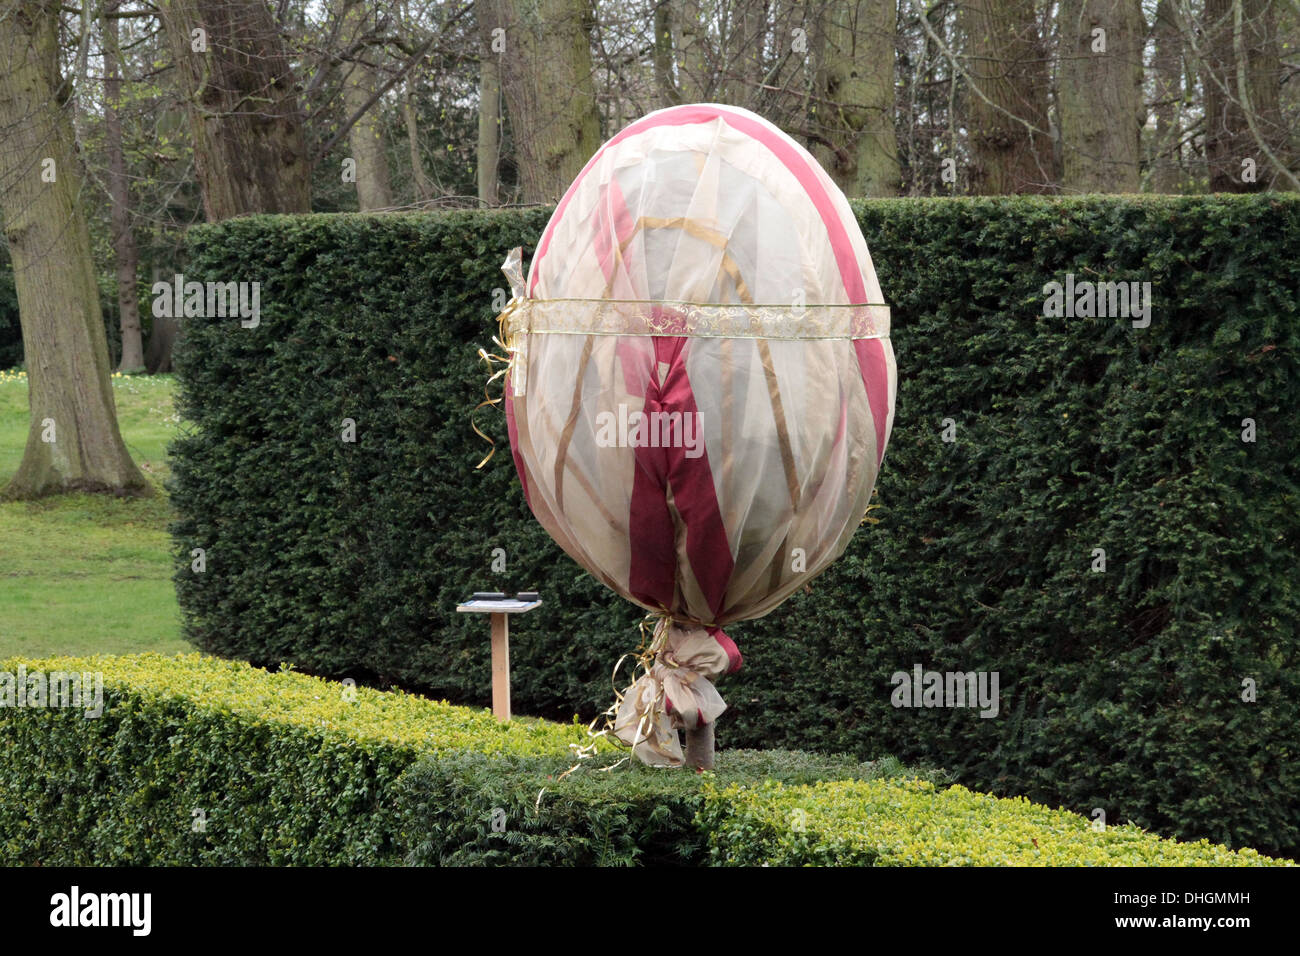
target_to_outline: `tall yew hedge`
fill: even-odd
[[[729,628],[746,655],[745,669],[721,685],[730,708],[718,726],[721,746],[882,753],[945,767],[964,783],[1178,835],[1294,853],[1300,845],[1300,427],[1300,198],[1260,197],[890,200],[856,206],[889,304],[899,371],[897,417],[871,517],[837,565],[768,617]],[[478,413],[498,452],[483,470],[474,470],[487,448],[469,424],[487,375],[476,350],[490,345],[500,261],[517,244],[530,256],[549,209],[423,215],[251,217],[193,229],[186,280],[261,282],[260,324],[244,329],[237,318],[186,318],[179,350],[180,406],[189,427],[172,451],[177,586],[190,640],[216,654],[421,690],[459,702],[487,703],[490,680],[486,621],[454,610],[474,589],[539,589],[545,606],[515,621],[512,657],[515,710],[543,716],[591,715],[609,702],[609,666],[635,643],[637,612],[564,557],[522,503],[499,411]],[[918,665],[939,671],[997,671],[1002,695],[996,718],[963,708],[894,708],[892,675]],[[1151,282],[1152,320],[1044,317],[1044,285],[1070,273],[1078,280]],[[492,572],[494,548],[505,549],[506,572]],[[1243,441],[1243,419],[1254,420],[1255,442]],[[344,442],[345,418],[355,422],[355,442]]]

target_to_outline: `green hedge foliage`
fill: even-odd
[[[146,654],[0,662],[0,671],[16,674],[21,663],[29,673],[102,673],[103,714],[89,720],[81,709],[0,707],[0,861],[0,865],[369,865],[401,862],[405,855],[402,805],[393,795],[402,772],[429,755],[472,750],[483,754],[552,755],[586,739],[585,728],[524,719],[501,725],[489,713],[430,701],[409,694],[352,687],[293,672],[269,673],[244,664],[191,655],[174,658]]]
[[[707,834],[709,863],[721,866],[785,865],[806,866],[1293,866],[1292,861],[1265,857],[1251,849],[1232,851],[1204,840],[1186,844],[1149,834],[1132,825],[1104,827],[1077,814],[1033,804],[1023,798],[1003,799],[972,792],[959,785],[941,789],[925,779],[902,777],[892,779],[827,781],[792,787],[773,780],[756,785],[708,786],[696,824]]]
[[[1300,590],[1300,434],[1292,419],[1300,401],[1300,199],[1265,196],[871,201],[856,207],[889,303],[899,370],[898,414],[871,516],[838,564],[768,617],[731,627],[747,666],[721,686],[731,708],[718,725],[720,745],[877,754],[948,768],[969,788],[1020,796],[1175,836],[1292,853],[1300,846]],[[237,318],[185,319],[180,346],[180,407],[191,428],[173,450],[177,587],[189,637],[208,652],[385,685],[394,682],[459,702],[486,704],[490,679],[486,622],[453,610],[473,589],[539,589],[546,605],[515,622],[512,661],[516,710],[563,720],[605,708],[611,662],[634,645],[637,610],[605,590],[559,551],[525,509],[498,412],[478,416],[498,444],[493,462],[476,472],[486,447],[469,425],[488,373],[475,354],[490,343],[500,262],[513,245],[531,252],[548,209],[422,215],[251,217],[193,230],[187,279],[262,282],[260,325],[245,330]],[[998,671],[1002,700],[994,719],[967,709],[895,709],[891,676],[919,664],[929,671]],[[1076,280],[1151,282],[1152,320],[1044,317],[1044,284]],[[194,547],[206,549],[206,572],[190,570]],[[492,550],[506,551],[507,572],[492,572]],[[347,418],[357,423],[355,444],[340,439]],[[1253,419],[1257,441],[1242,442],[1244,418]],[[1095,548],[1105,549],[1106,571],[1093,572]]]
[[[474,752],[420,761],[400,782],[401,794],[411,808],[409,864],[454,865],[707,866],[706,832],[695,822],[711,786],[741,786],[776,780],[795,786],[825,779],[873,779],[905,773],[894,757],[864,764],[846,756],[823,756],[796,752],[733,750],[719,754],[716,770],[706,775],[624,762],[615,754],[590,759],[574,770],[574,759],[490,756]]]
[[[486,711],[332,682],[286,670],[273,673],[213,657],[147,655],[0,661],[3,674],[102,674],[102,709],[91,719],[79,708],[0,705],[0,865],[649,865],[826,864],[1221,865],[1271,862],[1250,851],[1173,844],[1126,828],[1093,834],[1081,818],[1028,804],[935,787],[942,773],[911,774],[894,757],[863,764],[850,757],[775,751],[725,751],[709,774],[643,767],[605,746],[573,771],[570,745],[587,742],[586,728],[523,718],[501,725]]]

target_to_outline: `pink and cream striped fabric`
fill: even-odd
[[[719,626],[766,614],[841,555],[868,505],[893,421],[896,377],[886,309],[865,241],[843,194],[808,152],[768,122],[742,108],[694,104],[654,112],[619,132],[592,158],[562,198],[535,251],[522,303],[509,321],[516,354],[505,401],[513,456],[531,511],[567,553],[621,596],[678,621],[708,629],[736,668],[741,656]]]

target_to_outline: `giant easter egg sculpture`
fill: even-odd
[[[681,764],[677,730],[711,723],[725,707],[712,679],[741,666],[740,652],[720,627],[768,613],[840,556],[866,511],[890,433],[897,381],[888,318],[867,246],[846,198],[809,153],[767,121],[742,108],[693,104],[654,112],[618,133],[590,160],[559,203],[534,253],[525,284],[515,256],[506,264],[517,294],[503,321],[512,360],[504,398],[511,448],[527,502],[538,520],[569,555],[618,594],[661,616],[654,667],[628,690],[618,714],[617,732],[646,763]]]

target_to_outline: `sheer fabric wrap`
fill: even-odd
[[[714,720],[726,705],[698,685],[740,666],[740,654],[720,626],[765,615],[840,556],[868,506],[893,421],[896,380],[888,317],[865,240],[844,196],[806,150],[761,118],[738,108],[697,104],[654,112],[621,131],[592,158],[558,205],[535,251],[526,282],[516,260],[506,262],[516,296],[503,320],[512,358],[504,399],[512,452],[529,507],[567,554],[617,593],[672,622],[659,651],[674,658],[651,693],[644,683],[623,701],[656,726]],[[665,732],[637,751],[652,762],[681,763]],[[663,678],[683,669],[700,676],[688,680]],[[629,711],[620,726],[645,725]]]

